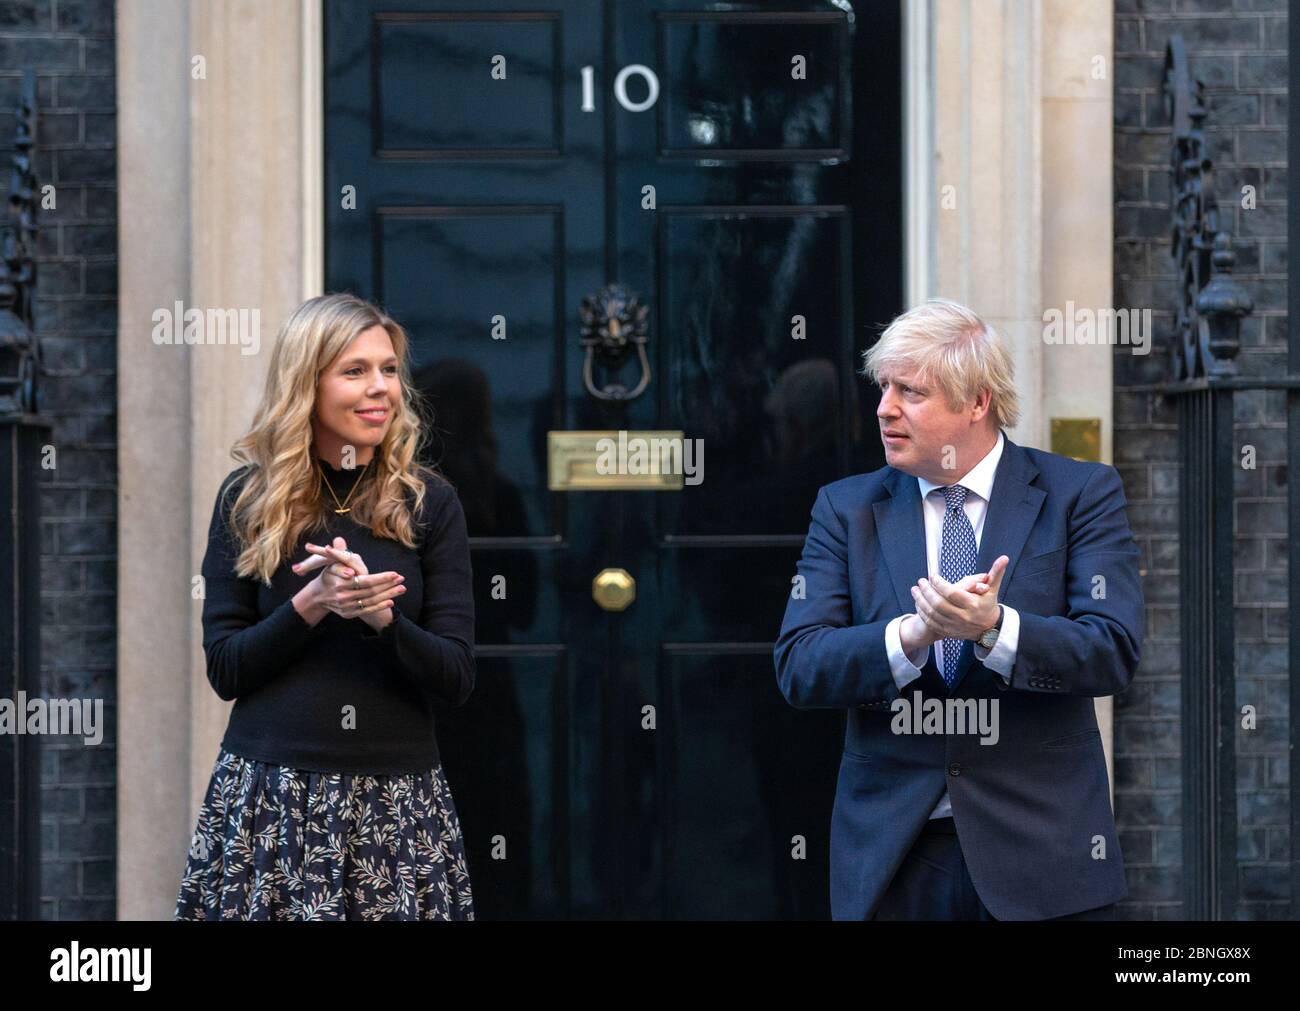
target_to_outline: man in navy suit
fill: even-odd
[[[819,491],[774,655],[778,685],[792,707],[846,709],[848,716],[831,826],[831,906],[834,919],[1110,919],[1127,889],[1093,699],[1125,691],[1136,670],[1144,632],[1137,548],[1126,518],[1122,485],[1115,469],[1019,446],[1003,435],[1019,417],[1011,358],[997,333],[968,308],[933,299],[895,319],[867,355],[864,370],[883,390],[878,416],[888,466],[825,485]]]

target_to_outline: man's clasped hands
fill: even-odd
[[[935,574],[921,578],[910,591],[917,611],[905,619],[900,628],[900,636],[904,650],[909,654],[945,638],[976,639],[999,621],[998,596],[1004,571],[1009,563],[1009,556],[1003,555],[996,559],[988,573],[976,573],[954,584]]]

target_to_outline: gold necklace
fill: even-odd
[[[321,478],[333,499],[337,507],[333,511],[337,514],[345,514],[351,511],[346,505],[360,484],[366,469],[368,468],[369,462],[363,467],[362,472],[358,477],[352,488],[349,492],[343,503],[340,503],[337,497],[325,476],[323,466],[318,460],[318,467]]]

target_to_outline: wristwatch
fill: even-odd
[[[998,619],[993,627],[984,631],[976,641],[980,646],[990,650],[995,646],[999,633],[1003,618],[1003,606],[999,604],[999,612]]]

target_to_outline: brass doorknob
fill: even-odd
[[[636,585],[635,579],[623,568],[605,568],[595,576],[592,583],[592,595],[595,602],[603,609],[610,611],[623,611],[635,600]]]

